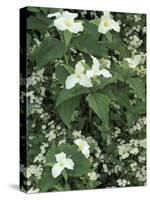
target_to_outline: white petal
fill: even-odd
[[[52,18],[52,17],[56,17],[57,18],[61,16],[61,13],[59,12],[55,12],[57,13],[52,13],[47,15],[47,17]]]
[[[97,58],[93,56],[91,56],[93,61],[92,70],[97,71],[99,70],[100,64]]]
[[[82,153],[86,156],[84,157],[88,158],[90,153],[89,148],[90,147],[84,147],[82,151]]]
[[[77,34],[78,32],[82,32],[84,28],[81,22],[75,22],[71,25],[73,26],[68,27],[68,30],[73,33]]]
[[[91,70],[87,70],[86,72],[87,78],[90,78],[94,76],[94,72]]]
[[[53,165],[55,166],[52,167],[52,176],[55,178],[59,176],[63,170],[65,168],[62,167],[57,163]]]
[[[57,163],[58,162],[66,159],[66,154],[63,152],[60,153],[55,155]]]
[[[72,159],[66,159],[65,162],[65,168],[72,170],[74,169],[74,163]]]
[[[102,75],[106,78],[112,77],[111,73],[107,70],[105,69],[103,69],[99,71],[99,75]]]
[[[64,17],[69,18],[75,19],[78,15],[78,13],[73,13],[66,11],[64,11],[63,14]]]
[[[105,11],[103,12],[105,17],[110,18],[110,12],[109,11]]]
[[[66,87],[66,89],[70,89],[74,87],[76,84],[77,83],[80,81],[76,78],[75,74],[71,74],[73,75],[68,76],[65,83]]]
[[[84,73],[85,69],[84,68],[83,63],[85,63],[85,60],[82,60],[78,62],[75,67],[75,72],[76,74],[80,74]]]
[[[73,142],[78,146],[79,146],[79,148],[82,153],[83,154],[84,154],[86,158],[88,158],[90,153],[89,148],[91,147],[89,145],[85,140],[81,139],[77,139]]]
[[[68,27],[66,26],[64,22],[65,22],[65,21],[64,17],[58,17],[60,18],[56,18],[54,21],[54,25],[57,29],[62,31],[67,30]]]
[[[113,29],[117,32],[120,32],[120,28],[119,23],[115,21],[112,19],[111,18],[110,23],[111,29]]]
[[[79,145],[81,140],[82,139],[77,139],[73,141],[75,142],[74,143],[77,145]]]
[[[79,84],[85,87],[89,88],[93,86],[91,80],[92,79],[90,79],[84,74],[79,75],[81,76],[80,81],[79,79]]]
[[[139,65],[141,61],[141,56],[140,55],[136,55],[135,57],[134,55],[134,61],[136,65]]]

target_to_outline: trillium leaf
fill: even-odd
[[[85,94],[89,92],[90,91],[86,88],[83,88],[79,86],[80,87],[76,87],[74,88],[69,90],[67,89],[62,90],[59,95],[57,100],[56,107],[57,107],[61,104],[70,99],[74,97],[80,96],[81,94]]]
[[[64,84],[66,79],[69,75],[68,71],[65,69],[63,65],[59,65],[56,67],[55,74],[56,72],[56,77],[60,83]]]
[[[105,35],[109,42],[111,43],[112,41],[112,34],[109,32],[108,31]]]
[[[144,80],[142,80],[139,78],[129,78],[127,81],[127,82],[129,85],[133,90],[136,95],[144,101],[145,101],[145,85],[143,81]]]
[[[98,39],[99,35],[98,30],[97,32],[98,27],[93,23],[92,23],[87,20],[86,20],[83,25],[84,25],[84,28],[86,32],[92,35],[96,38]]]
[[[36,30],[42,33],[46,32],[48,30],[48,26],[53,23],[52,22],[50,19],[48,19],[45,15],[39,14],[34,15],[36,16],[29,16],[27,19],[27,29],[30,30]]]
[[[59,114],[59,115],[64,123],[66,124],[69,129],[70,127],[71,117],[74,111],[78,106],[80,101],[80,98],[79,97],[75,97],[70,99],[66,101],[65,101],[58,106],[57,105],[57,110]]]
[[[107,47],[109,49],[115,50],[115,51],[119,52],[121,56],[126,57],[130,56],[129,55],[129,51],[126,46],[122,41],[122,40],[118,34],[117,35],[115,34],[112,35],[113,38],[111,43],[106,39],[107,38],[103,39],[103,45]],[[110,35],[109,38],[110,40]]]
[[[95,93],[93,94],[89,94],[86,99],[87,99],[89,106],[97,115],[101,120],[106,130],[108,130],[109,120],[109,115],[108,117],[109,110],[109,106],[110,100],[108,96],[106,95],[104,95],[99,93]]]
[[[72,33],[70,31],[66,30],[64,32],[64,41],[66,46],[68,46],[69,43],[72,37]]]
[[[75,73],[74,72],[74,68],[69,65],[65,64],[63,65],[66,70],[71,74]]]
[[[53,189],[58,182],[59,181],[59,177],[54,179],[52,176],[51,171],[50,173],[50,169],[48,166],[47,169],[44,169],[44,174],[43,172],[42,177],[40,181],[39,187],[41,192],[46,192],[50,190],[51,189]]]
[[[98,42],[98,40],[96,38],[89,34],[83,34],[75,38],[72,44],[72,46],[76,48],[82,52],[83,52],[89,55],[94,55],[99,57],[102,56],[107,56],[108,52],[107,48],[100,42]]]
[[[46,163],[54,163],[55,161],[56,147],[55,143],[54,145],[53,143],[50,149],[49,149],[46,155]]]
[[[53,60],[57,58],[61,58],[62,57],[65,50],[65,45],[58,40],[54,38],[50,37],[49,37],[44,40],[43,41],[40,46],[38,50],[37,49],[36,58],[35,56],[36,60],[37,67],[38,69],[40,68],[47,64]]]

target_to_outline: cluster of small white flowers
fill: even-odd
[[[35,188],[35,190],[32,186],[27,192],[27,193],[31,194],[40,192],[40,189],[39,188]]]
[[[142,40],[138,37],[135,35],[134,36],[130,36],[130,39],[129,37],[130,41],[128,49],[131,50],[137,48],[138,48],[142,45],[143,41],[144,40]]]
[[[128,181],[124,179],[119,179],[117,180],[118,186],[123,187],[128,186],[126,185],[130,185],[130,181]]]
[[[145,184],[146,180],[146,166],[142,166],[142,167],[138,169],[136,173],[136,178],[139,180],[137,181],[144,182]]]
[[[124,144],[118,145],[118,151],[120,158],[120,160],[123,160],[127,158],[131,155],[137,155],[140,151],[139,147],[140,149],[140,147],[144,149],[146,148],[146,139],[140,140],[133,139],[128,142],[130,143],[126,143]]]
[[[33,162],[36,163],[34,162],[39,162],[44,164],[46,161],[45,157],[46,149],[49,145],[47,144],[49,143],[43,143],[40,147],[41,152],[36,156]]]
[[[96,181],[99,177],[100,175],[95,172],[95,171],[91,171],[93,172],[90,172],[87,174],[90,180],[92,181]]]
[[[129,129],[129,133],[132,134],[136,131],[140,131],[141,130],[145,127],[146,123],[146,117],[144,116],[145,117],[140,117],[132,128]]]
[[[134,162],[130,164],[131,169],[133,172],[136,171],[137,167],[137,162]]]
[[[61,140],[62,140],[60,143],[60,144],[64,142],[65,142],[66,138],[65,139],[66,131],[66,130],[59,125],[57,125],[53,120],[51,121],[47,124],[47,126],[45,125],[43,130],[42,132],[45,136],[45,137],[48,141],[49,142],[53,141],[55,138],[61,136]]]
[[[112,136],[116,138],[120,135],[121,131],[122,130],[118,127],[114,127],[114,133],[113,131]]]
[[[27,90],[28,90],[26,95],[28,98],[28,102],[30,102],[31,106],[27,108],[30,109],[30,113],[32,114],[36,113],[40,115],[40,118],[47,121],[49,118],[49,114],[46,112],[44,110],[42,106],[43,98],[44,98],[46,89],[43,84],[47,79],[47,78],[44,74],[44,68],[43,68],[37,72],[33,72],[31,76],[27,79]],[[38,89],[37,91],[36,87],[38,83]]]
[[[43,170],[42,166],[40,165],[36,166],[38,165],[31,165],[28,167],[27,168],[25,171],[25,174],[27,178],[29,178],[33,175],[37,177],[37,179],[41,179],[41,177]]]

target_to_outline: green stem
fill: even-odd
[[[64,56],[66,64],[68,64],[68,59],[66,54],[64,52]]]

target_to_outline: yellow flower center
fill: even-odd
[[[64,23],[65,23],[66,26],[71,26],[73,24],[73,20],[71,19],[66,19]]]
[[[83,144],[79,144],[79,149],[82,151],[84,147]]]
[[[81,78],[80,74],[76,74],[76,78],[79,80]]]
[[[107,21],[105,21],[104,24],[105,27],[109,26],[109,22]]]
[[[59,163],[60,167],[64,167],[64,161],[60,161]]]

